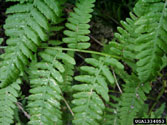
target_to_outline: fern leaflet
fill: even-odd
[[[18,85],[22,82],[21,81],[19,78],[18,80],[15,80],[17,81],[13,83],[9,86],[5,88],[1,89],[0,90],[0,125],[9,125],[13,123],[14,108],[15,109],[16,107],[16,103],[15,105],[16,101],[17,103],[18,91],[20,91],[20,86]]]
[[[65,38],[63,38],[63,42],[67,43],[69,48],[88,49],[90,45],[90,43],[86,42],[90,40],[91,39],[87,36],[84,36],[90,33],[89,28],[91,27],[86,23],[90,22],[90,18],[93,16],[89,13],[93,12],[93,9],[95,0],[81,0],[76,4],[76,8],[74,8],[74,12],[72,12],[70,13],[70,17],[68,19],[68,23],[66,23],[66,27],[70,30],[65,30],[64,33],[67,37]]]
[[[107,58],[102,58],[98,60],[93,58],[88,58],[84,61],[93,66],[82,66],[81,69],[82,71],[86,72],[87,75],[80,75],[75,77],[75,81],[76,80],[84,84],[79,84],[72,86],[73,90],[77,92],[73,95],[74,99],[72,102],[75,106],[73,109],[74,113],[75,113],[73,123],[76,124],[82,123],[84,125],[88,125],[99,124],[98,120],[102,120],[102,116],[104,108],[104,103],[101,97],[107,102],[109,101],[108,90],[108,81],[113,87],[114,85],[114,79],[108,67],[108,65],[112,65],[114,69],[114,67],[121,69],[123,68],[123,65],[117,61],[117,60],[106,57]]]
[[[58,60],[62,60],[67,62],[71,64],[75,64],[75,62],[72,57],[64,53],[57,51],[47,49],[39,53],[39,55],[42,59],[43,60],[39,62],[34,64],[33,63],[29,72],[30,76],[30,80],[31,88],[30,92],[31,94],[29,97],[28,107],[31,117],[29,124],[46,124],[53,125],[55,124],[60,125],[62,124],[61,117],[61,110],[60,112],[61,107],[60,102],[62,99],[62,94],[59,83],[61,83],[64,81],[61,73],[65,72],[63,64]]]

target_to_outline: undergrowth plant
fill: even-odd
[[[0,55],[0,125],[20,124],[41,125],[61,125],[65,124],[84,125],[133,125],[133,118],[163,118],[167,117],[165,113],[166,107],[166,103],[155,107],[159,101],[160,97],[165,93],[166,81],[164,78],[158,83],[161,89],[159,94],[153,104],[147,103],[150,98],[150,93],[156,80],[161,76],[161,71],[165,69],[167,65],[167,60],[166,56],[167,52],[167,0],[138,0],[129,17],[124,21],[120,22],[121,26],[117,28],[118,32],[114,36],[113,40],[105,45],[101,52],[92,51],[90,47],[91,45],[89,34],[90,34],[90,22],[92,17],[93,7],[94,9],[96,0],[77,0],[72,11],[68,12],[68,16],[64,15],[64,6],[67,1],[51,0],[6,0],[6,2],[11,1],[16,3],[6,10],[7,17],[3,26],[7,37],[6,46],[2,46],[4,53]],[[78,65],[76,58],[77,53],[84,53],[89,54],[82,65]],[[24,95],[24,84],[30,88],[28,94]],[[25,116],[23,121],[18,108]]]

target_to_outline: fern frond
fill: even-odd
[[[149,109],[150,111],[149,106],[149,104],[144,104],[146,105],[142,106],[146,108],[141,108],[140,114],[138,115],[140,119],[141,117],[146,118],[165,118],[167,115],[164,113],[166,108],[166,103],[163,103],[159,106],[161,107],[156,108],[158,107],[156,107],[155,111],[151,111],[150,113]]]
[[[135,49],[135,42],[134,42],[135,40],[138,36],[138,34],[134,32],[134,30],[136,26],[135,27],[135,22],[137,19],[137,17],[132,13],[130,13],[130,17],[132,18],[127,18],[126,21],[122,21],[120,22],[122,26],[117,28],[118,32],[119,33],[115,33],[115,40],[112,41],[108,46],[112,47],[110,49],[109,51],[108,49],[108,53],[114,54],[115,55],[123,57],[121,58],[127,65],[133,69],[133,71],[136,71],[135,56],[136,53],[134,47]]]
[[[112,95],[110,95],[110,102],[107,102],[103,117],[103,121],[101,121],[101,124],[106,125],[119,125],[120,120],[118,116],[118,110],[119,104],[118,106],[119,98],[116,97]]]
[[[166,103],[165,103],[161,104],[161,105],[158,109],[154,110],[156,111],[151,113],[151,118],[162,118],[162,116],[164,119],[165,115],[163,117],[162,114],[164,113],[164,112],[166,108]],[[167,116],[167,115],[166,114],[166,116]]]
[[[166,8],[167,2],[162,0],[151,0],[145,1],[139,0],[136,5],[134,9],[134,14],[130,14],[131,18],[127,18],[126,21],[121,21],[123,28],[118,27],[118,31],[120,32],[115,34],[116,40],[120,42],[120,43],[115,42],[111,42],[111,52],[117,54],[115,55],[120,55],[124,58],[121,59],[129,65],[133,70],[134,72],[138,72],[139,78],[142,82],[147,82],[154,79],[157,74],[159,71],[162,64],[162,58],[167,49],[166,48],[167,42],[165,41],[166,31],[167,31],[165,27],[166,22],[165,21],[166,17],[165,12],[166,14]],[[138,59],[137,64],[135,59]]]
[[[161,11],[162,7],[163,9],[163,2],[166,1],[164,0],[149,0],[145,1],[147,0],[142,1],[144,0],[139,0],[136,4],[134,8],[133,9],[134,13],[139,17],[144,16],[146,14],[147,14],[152,11],[153,12]],[[155,3],[159,3],[161,4],[157,4]],[[160,2],[162,2],[162,3],[160,3]]]
[[[19,80],[15,80],[17,81],[13,83],[9,86],[5,88],[1,89],[0,90],[0,125],[9,125],[13,123],[13,121],[14,109],[16,108],[16,104],[15,103],[17,102],[18,92],[20,89],[19,85],[17,85],[21,83],[21,80],[17,79]]]
[[[133,73],[138,72],[139,79],[135,76],[130,76],[123,71],[116,70],[117,75],[122,78],[125,82],[124,91],[121,97],[121,100],[119,104],[119,114],[121,125],[129,125],[133,123],[133,118],[135,118],[142,107],[146,98],[147,100],[145,93],[148,93],[150,91],[151,87],[148,82],[152,80],[157,74],[162,64],[163,51],[167,51],[165,49],[166,43],[164,38],[166,37],[165,23],[164,19],[167,18],[165,14],[167,1],[158,0],[151,0],[145,1],[139,0],[134,9],[134,14],[131,13],[131,19],[127,18],[126,22],[121,22],[123,28],[118,28],[119,33],[115,34],[116,38],[120,43],[115,42],[111,42],[111,52],[123,57],[122,60],[126,63],[133,69]],[[135,65],[135,59],[140,60]]]
[[[73,123],[76,124],[82,123],[84,125],[88,125],[99,124],[98,120],[102,120],[103,111],[105,108],[103,100],[102,101],[101,97],[107,102],[109,101],[108,90],[108,81],[112,86],[114,83],[114,79],[111,72],[110,71],[108,65],[110,65],[114,67],[122,69],[123,67],[123,65],[116,60],[115,59],[107,58],[108,57],[104,58],[103,57],[98,60],[93,58],[87,58],[85,61],[92,66],[83,66],[82,65],[81,70],[85,72],[85,73],[75,77],[75,81],[76,80],[82,83],[83,84],[79,84],[75,85],[72,87],[74,91],[76,91],[77,92],[73,95],[74,99],[72,102],[75,106],[73,109],[74,114],[75,112]]]
[[[30,75],[30,84],[32,89],[30,91],[31,95],[29,97],[28,107],[31,117],[29,124],[41,124],[56,125],[54,124],[60,125],[62,124],[61,115],[61,113],[60,108],[61,110],[60,102],[62,99],[62,94],[59,83],[63,83],[63,78],[62,74],[65,70],[64,66],[61,62],[61,60],[70,64],[75,64],[75,63],[74,59],[67,54],[64,53],[59,51],[47,49],[46,49],[38,54],[41,58],[43,60],[39,62],[34,64],[32,62],[32,66],[29,73]]]
[[[146,82],[154,79],[157,74],[160,70],[160,68],[162,64],[162,58],[164,54],[164,52],[167,53],[167,49],[166,48],[167,44],[166,39],[167,34],[166,21],[166,15],[167,11],[166,9],[167,5],[167,1],[159,0],[158,2],[156,1],[149,0],[146,2],[142,2],[145,4],[149,5],[150,11],[149,11],[143,16],[138,19],[135,23],[135,24],[137,27],[135,30],[136,33],[141,34],[136,40],[136,44],[137,44],[135,48],[137,52],[138,53],[136,57],[139,61],[137,63],[137,70],[139,77],[142,82]],[[155,8],[156,5],[156,10]]]
[[[134,119],[137,115],[137,114],[143,106],[144,104],[144,102],[147,98],[145,94],[147,93],[148,94],[151,89],[151,87],[148,83],[142,84],[141,84],[139,79],[134,75],[129,76],[126,72],[119,70],[121,71],[117,70],[116,69],[116,73],[127,83],[124,86],[124,91],[122,95],[121,96],[120,103],[119,101],[118,115],[120,119],[120,124],[123,125],[131,125],[133,122],[133,117]]]
[[[54,0],[48,0],[50,1],[42,0],[36,0],[32,3],[22,4],[17,4],[7,9],[6,14],[10,14],[6,20],[4,27],[6,35],[10,37],[7,41],[8,46],[5,50],[5,54],[2,55],[4,61],[2,66],[0,70],[0,72],[2,76],[0,80],[1,82],[0,87],[4,87],[12,83],[12,81],[15,81],[19,75],[21,71],[23,71],[25,66],[29,63],[29,59],[33,60],[33,53],[37,51],[38,46],[40,46],[41,42],[42,41],[46,41],[48,38],[47,34],[50,30],[50,26],[49,21],[51,21],[54,23],[58,23],[59,21],[59,17],[57,16],[61,15],[61,10],[59,2]]]
[[[69,48],[72,48],[85,49],[89,48],[90,44],[90,43],[86,42],[90,40],[91,39],[87,36],[85,36],[91,32],[89,31],[90,25],[88,23],[90,22],[90,18],[93,16],[89,13],[93,12],[93,9],[95,0],[79,0],[78,4],[77,2],[75,9],[74,7],[74,12],[71,12],[68,19],[68,23],[66,23],[66,27],[70,30],[65,30],[64,33],[67,37],[65,38],[63,38],[63,42],[67,43]]]

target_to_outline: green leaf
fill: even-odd
[[[3,38],[0,38],[0,44],[2,44],[3,40]]]
[[[114,84],[114,78],[112,74],[107,66],[103,66],[102,69],[103,75],[106,76],[106,77],[111,84]]]

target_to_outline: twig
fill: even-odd
[[[114,72],[114,70],[111,71],[113,71],[113,75],[117,86],[121,94],[122,94],[122,91],[118,83],[116,76]]]
[[[63,96],[63,100],[65,103],[70,112],[71,112],[72,116],[74,116],[74,114],[71,108],[68,103]]]
[[[91,39],[92,39],[99,44],[99,45],[104,46],[103,44],[91,35],[89,35]]]
[[[16,102],[17,107],[21,110],[28,119],[30,119],[30,115],[24,110],[21,103],[20,102]]]

